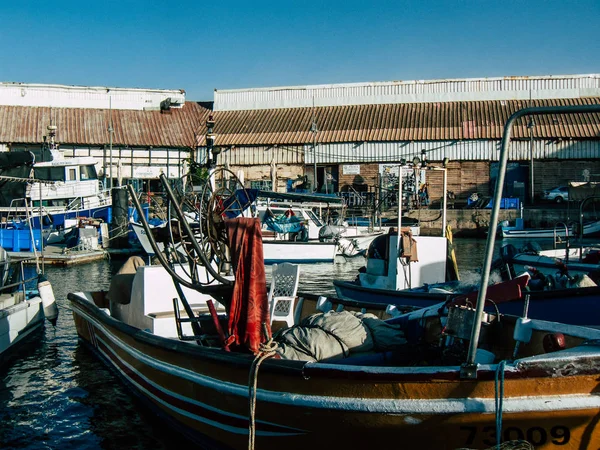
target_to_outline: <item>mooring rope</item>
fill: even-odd
[[[266,342],[260,344],[258,353],[253,361],[250,369],[248,385],[249,389],[249,435],[248,450],[254,450],[255,436],[255,420],[256,400],[256,396],[258,372],[260,366],[263,361],[275,355],[279,344],[271,338]]]

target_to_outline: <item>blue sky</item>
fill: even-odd
[[[85,2],[56,0],[52,2],[22,0],[3,4],[0,31],[0,81],[137,88],[186,89],[188,100],[213,100],[213,89],[222,89],[400,80],[536,75],[600,73],[600,0],[542,1],[417,1],[284,1],[148,1],[134,0]]]

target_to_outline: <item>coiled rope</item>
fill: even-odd
[[[255,420],[256,400],[256,396],[258,372],[260,366],[263,361],[275,355],[279,344],[271,338],[266,342],[260,344],[258,353],[253,361],[250,369],[248,385],[249,389],[249,435],[248,450],[254,450],[255,436]]]

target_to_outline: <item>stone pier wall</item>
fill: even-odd
[[[491,215],[491,209],[459,209],[447,211],[447,220],[455,236],[464,237],[483,237],[487,232]],[[542,228],[551,228],[558,222],[564,222],[579,221],[579,211],[573,208],[569,210],[565,209],[524,209],[523,216],[527,227]],[[422,209],[410,211],[407,216],[419,219],[421,226],[421,235],[436,235],[441,234],[442,220],[441,210]],[[499,221],[513,221],[520,216],[520,210],[500,210]]]

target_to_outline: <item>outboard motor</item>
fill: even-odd
[[[38,278],[38,290],[42,303],[45,317],[55,326],[57,322],[58,314],[58,309],[52,287],[50,283],[43,274],[40,274]]]
[[[502,260],[504,263],[508,263],[512,261],[513,257],[518,253],[515,247],[511,244],[507,244],[507,245],[502,246],[500,250],[500,256]]]
[[[319,229],[319,241],[324,242],[331,241],[338,237],[342,234],[344,230],[343,226],[330,225],[326,225]]]

